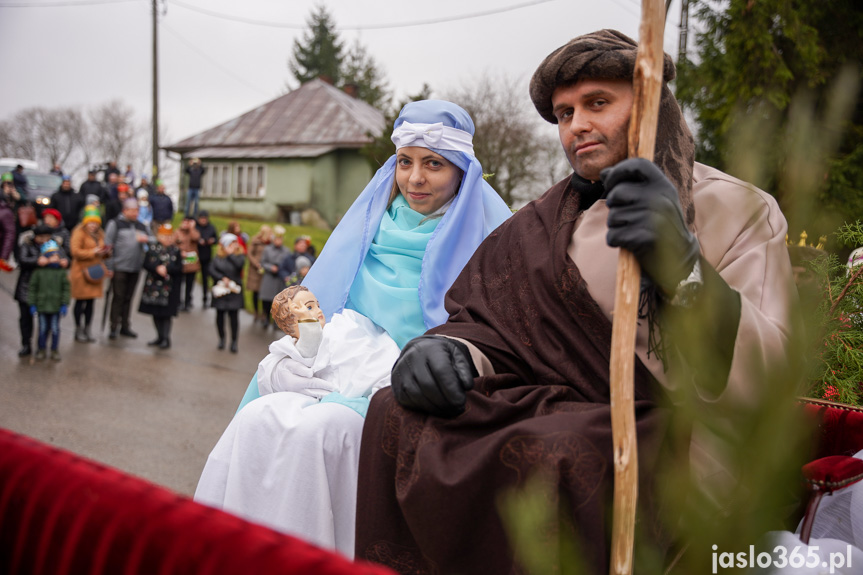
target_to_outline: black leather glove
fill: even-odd
[[[409,341],[402,351],[399,358],[393,367],[391,380],[393,392],[397,400],[403,407],[441,417],[454,417],[464,412],[467,391],[472,390],[477,373],[467,348],[463,343],[442,336],[424,335]]]
[[[699,255],[699,246],[695,237],[686,226],[680,205],[677,190],[656,165],[646,159],[630,158],[602,171],[601,178],[607,192],[608,220],[607,242],[609,246],[624,248],[633,253],[645,273],[667,294],[673,294],[678,284],[689,276]]]

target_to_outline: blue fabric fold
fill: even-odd
[[[370,403],[370,399],[365,397],[351,398],[346,397],[337,392],[331,392],[320,400],[321,403],[337,403],[346,406],[365,418]]]

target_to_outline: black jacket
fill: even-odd
[[[172,220],[174,211],[173,203],[170,197],[164,194],[157,193],[149,196],[149,200],[153,214],[153,221],[160,222]]]
[[[185,171],[189,176],[189,182],[188,187],[191,189],[201,189],[201,179],[206,170],[206,168],[201,165],[196,165],[194,166],[187,166]]]
[[[218,239],[218,234],[216,228],[209,221],[206,226],[202,226],[196,223],[196,228],[200,234],[199,247],[199,259],[203,262],[209,262],[212,258],[212,250],[213,246]],[[211,239],[216,241],[210,242]]]
[[[224,257],[217,257],[212,260],[210,267],[210,275],[213,277],[214,285],[223,278],[226,277],[235,282],[238,286],[242,287],[242,272],[246,257],[242,254],[234,254]],[[244,297],[241,289],[240,293],[230,293],[217,298],[213,296],[212,303],[213,307],[217,310],[238,310],[242,308],[244,304]]]
[[[79,222],[79,216],[85,204],[85,197],[70,189],[69,191],[58,190],[51,197],[51,207],[59,211],[63,220],[63,224],[70,232]]]
[[[108,199],[107,191],[102,183],[98,181],[91,181],[87,180],[82,183],[79,189],[79,193],[86,203],[86,195],[96,195],[99,199],[100,203],[104,205]]]

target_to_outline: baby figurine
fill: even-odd
[[[400,352],[393,339],[381,328],[365,316],[348,309],[336,314],[327,323],[314,294],[306,287],[295,285],[285,289],[274,298],[271,314],[276,324],[286,335],[269,346],[270,353],[260,362],[257,377],[261,395],[276,392],[292,392],[319,400],[343,403],[363,415],[373,392],[390,384],[390,371]]]
[[[302,356],[307,358],[312,357],[316,354],[322,338],[322,332],[326,322],[323,314],[313,293],[306,288],[299,285],[294,285],[277,294],[273,301],[271,313],[276,326],[284,332],[297,340],[296,345]]]

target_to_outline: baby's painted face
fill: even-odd
[[[314,294],[310,291],[300,291],[290,300],[290,309],[299,322],[305,319],[313,319],[319,321],[322,327],[325,325],[325,317]]]

